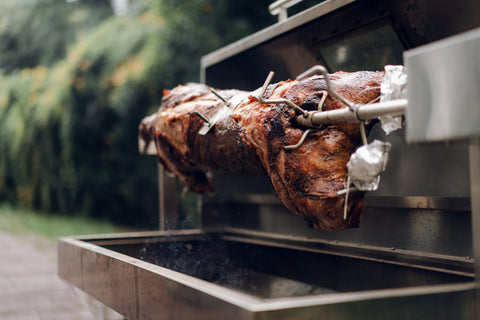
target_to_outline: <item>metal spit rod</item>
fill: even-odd
[[[347,108],[318,112],[311,112],[306,115],[300,115],[296,117],[296,122],[301,125],[307,127],[317,127],[326,124],[340,122],[351,122],[356,123],[371,120],[383,116],[399,116],[404,115],[408,102],[407,98],[383,102],[363,105],[357,105],[356,109],[352,110]]]
[[[333,87],[330,80],[327,69],[324,66],[319,65],[314,66],[298,76],[296,80],[299,80],[318,73],[322,75],[325,80],[327,86],[330,93],[348,107],[347,109],[341,109],[319,112],[311,112],[307,115],[297,116],[296,120],[298,124],[308,127],[317,127],[326,124],[338,122],[360,122],[360,123],[383,116],[399,116],[404,115],[408,103],[407,99],[401,99],[382,102],[378,103],[362,104],[356,104],[350,101],[338,93]]]

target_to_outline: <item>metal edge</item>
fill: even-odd
[[[406,60],[416,55],[423,54],[436,50],[448,47],[454,45],[461,44],[467,41],[474,40],[478,39],[480,35],[480,28],[477,28],[470,30],[453,35],[443,39],[439,40],[408,50],[404,51],[403,55]]]
[[[185,230],[167,230],[161,231],[157,230],[153,231],[139,231],[135,232],[113,233],[96,234],[84,235],[77,235],[65,237],[60,237],[59,240],[64,240],[62,239],[71,240],[87,241],[106,240],[116,238],[130,238],[142,238],[164,236],[172,236],[195,235],[199,235],[205,233],[200,229],[189,229]]]
[[[297,308],[317,306],[343,303],[382,299],[408,297],[417,297],[423,295],[447,293],[457,292],[472,291],[476,288],[475,283],[471,282],[465,283],[458,283],[443,285],[422,286],[416,287],[393,289],[388,289],[342,293],[325,294],[321,296],[312,296],[287,298],[279,298],[274,300],[266,301],[255,307],[254,311],[270,311],[282,309]]]
[[[396,208],[415,209],[439,210],[462,211],[466,212],[471,210],[470,202],[470,198],[466,197],[441,197],[409,196],[370,196],[366,195],[365,200],[364,207]]]
[[[415,209],[438,210],[443,210],[467,212],[471,210],[470,198],[466,197],[461,197],[405,196],[371,196],[367,194],[365,197],[364,207],[379,208],[392,208]],[[281,200],[273,194],[238,194],[233,196],[225,197],[205,196],[202,198],[203,204],[209,205],[212,204],[221,204],[238,203],[247,204],[270,205],[282,205]]]
[[[470,257],[462,257],[439,254],[431,254],[409,250],[393,248],[388,248],[354,243],[342,242],[334,240],[315,239],[290,235],[285,235],[240,229],[230,228],[216,231],[222,239],[239,240],[246,242],[299,250],[316,252],[352,258],[417,268],[469,277],[473,279],[474,273],[473,269],[475,260]],[[448,269],[447,266],[459,268],[456,270]],[[424,263],[418,263],[421,259]]]

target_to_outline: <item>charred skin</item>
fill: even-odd
[[[328,125],[310,134],[301,147],[295,150],[287,150],[285,146],[297,144],[306,129],[298,126],[294,121],[295,111],[286,104],[262,104],[252,95],[234,107],[231,113],[218,121],[208,134],[202,136],[197,133],[203,125],[203,120],[193,112],[197,111],[209,118],[224,104],[210,90],[206,85],[189,84],[177,87],[165,96],[157,113],[144,119],[140,125],[140,136],[147,142],[155,142],[160,163],[166,170],[176,175],[184,186],[195,192],[213,192],[213,187],[205,172],[210,172],[222,174],[264,174],[269,177],[278,196],[289,210],[303,217],[311,227],[326,230],[338,230],[359,226],[364,193],[350,194],[347,219],[343,219],[345,196],[337,196],[337,192],[346,188],[347,172],[347,163],[351,155],[361,143],[359,125],[345,123]],[[308,110],[316,110],[326,88],[325,81],[318,76],[296,81],[284,81],[269,87],[264,97],[272,99],[285,98]],[[331,75],[331,82],[339,93],[354,103],[367,103],[379,97],[379,87],[383,76],[383,72],[357,72],[353,73],[336,73]],[[329,94],[323,106],[324,111],[346,107],[339,101]],[[225,90],[218,93],[227,98],[240,94],[248,97],[248,93],[234,90]]]

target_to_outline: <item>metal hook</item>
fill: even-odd
[[[322,97],[318,105],[317,110],[318,111],[323,111],[323,106],[328,95],[328,91],[324,90],[318,92],[322,94]]]
[[[317,73],[318,71],[322,75],[325,81],[330,92],[353,112],[354,112],[355,116],[360,123],[360,130],[362,141],[364,145],[368,144],[366,134],[364,121],[362,121],[358,115],[358,106],[345,98],[338,93],[333,87],[330,80],[327,70],[324,66],[316,65],[306,71],[298,76],[296,80],[299,80]],[[362,91],[363,92],[366,90]]]
[[[325,80],[328,90],[339,100],[348,107],[351,111],[355,111],[356,109],[356,105],[345,98],[338,93],[333,87],[329,77],[327,69],[324,66],[318,65],[312,67],[303,73],[299,75],[296,79],[299,80],[303,79],[309,76],[319,73],[322,75]]]
[[[294,145],[290,145],[283,147],[286,149],[291,150],[295,150],[300,148],[303,144],[307,137],[314,129],[307,129],[303,134],[298,143]]]
[[[379,86],[375,86],[377,87],[369,87],[361,91],[356,94],[356,97],[358,97],[362,94],[368,91],[381,89],[381,87]]]
[[[367,145],[368,143],[365,127],[365,125],[363,121],[360,124],[360,132],[363,145]]]
[[[206,123],[209,125],[210,125],[210,120],[205,116],[199,112],[197,111],[193,111],[193,114],[197,115],[200,118]]]
[[[230,102],[228,101],[223,97],[215,90],[211,88],[210,91],[223,102],[224,102],[224,104],[228,107],[230,106]]]
[[[302,115],[306,115],[308,112],[297,105],[291,101],[287,99],[264,99],[263,96],[265,93],[267,88],[271,81],[275,72],[271,71],[270,72],[266,79],[259,95],[257,98],[260,103],[265,104],[271,104],[284,103],[288,105],[294,109],[298,112],[304,114]]]
[[[350,184],[351,182],[350,175],[348,175],[347,182],[347,189],[345,198],[344,213],[343,219],[346,220],[347,220],[348,206],[348,200],[350,189]]]
[[[295,150],[301,147],[305,141],[307,137],[312,131],[316,130],[318,129],[314,129],[310,128],[305,131],[297,144],[293,145],[289,145],[284,147],[286,149],[291,150]],[[318,111],[322,111],[324,103],[328,94],[328,92],[324,90],[321,90],[323,91],[318,92],[322,94],[322,97],[317,107]]]

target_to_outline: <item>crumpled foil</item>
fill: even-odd
[[[381,95],[380,102],[388,101],[398,99],[407,99],[407,77],[406,68],[401,65],[386,65],[385,68],[385,74],[381,86]],[[383,116],[379,118],[382,128],[387,135],[396,130],[402,128],[402,119],[400,116],[396,117],[388,116]]]
[[[380,173],[385,170],[388,159],[388,153],[391,147],[391,143],[375,140],[371,143],[363,146],[357,149],[352,155],[347,165],[349,177],[352,184],[358,189],[362,191],[377,191],[380,180]]]

